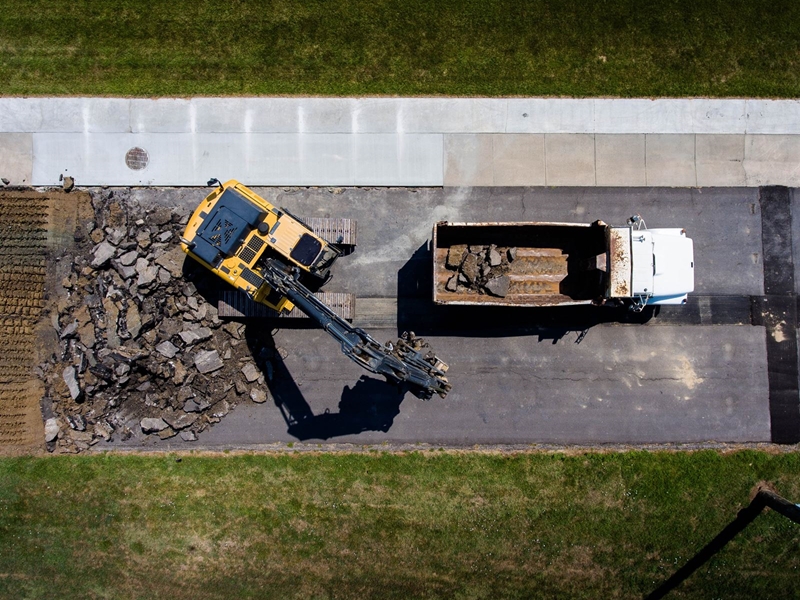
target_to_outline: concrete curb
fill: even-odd
[[[531,98],[487,99],[447,98],[207,98],[178,99],[70,98],[0,98],[0,174],[18,185],[58,185],[59,175],[72,175],[80,185],[200,186],[210,177],[237,178],[254,185],[419,186],[503,186],[570,185],[595,186],[721,186],[800,185],[800,101],[735,99],[553,99]],[[137,171],[126,164],[126,152],[139,147],[147,153],[147,164]]]

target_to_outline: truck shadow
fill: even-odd
[[[580,342],[592,327],[606,323],[626,323],[637,324],[646,323],[658,314],[658,307],[646,307],[640,314],[623,307],[598,306],[527,307],[479,306],[446,306],[433,304],[433,269],[430,242],[426,242],[416,250],[412,256],[398,272],[397,281],[397,325],[398,335],[405,331],[414,331],[417,335],[426,336],[508,337],[513,336],[539,336],[539,341],[550,340],[556,343],[570,332],[576,332],[576,342]]]
[[[352,386],[345,386],[341,394],[337,412],[326,411],[319,414],[314,413],[292,375],[275,344],[271,331],[263,329],[263,322],[251,322],[245,329],[245,339],[252,355],[265,377],[267,387],[276,406],[280,411],[286,423],[288,433],[301,441],[313,439],[327,440],[336,437],[359,434],[368,431],[388,432],[400,410],[400,406],[408,390],[390,384],[383,380],[364,375]],[[332,345],[331,352],[338,352],[336,346]]]

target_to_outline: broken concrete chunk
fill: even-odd
[[[179,246],[162,255],[156,260],[156,264],[166,269],[172,277],[179,278],[183,276],[183,266],[186,255]]]
[[[467,251],[466,245],[454,245],[449,248],[447,256],[446,265],[449,269],[457,270],[461,264]]]
[[[86,420],[82,415],[78,414],[79,415],[71,415],[67,417],[69,425],[72,429],[83,433],[86,429]]]
[[[201,412],[209,408],[211,405],[208,401],[203,398],[188,399],[184,405],[183,410],[188,413],[194,413]]]
[[[158,437],[163,440],[171,438],[177,435],[179,433],[170,428],[165,429],[158,432]]]
[[[179,334],[182,340],[188,345],[196,342],[203,341],[212,337],[212,331],[207,327],[194,327],[196,328],[183,331]]]
[[[171,341],[166,340],[158,344],[155,349],[158,353],[167,358],[172,358],[176,355],[179,350],[175,345],[170,342]]]
[[[74,337],[79,327],[79,324],[77,320],[75,320],[64,328],[61,332],[60,337],[61,339],[65,339],[69,338]]]
[[[74,319],[78,322],[80,326],[84,326],[86,324],[91,322],[92,318],[86,305],[80,305],[73,313]]]
[[[196,441],[198,439],[196,433],[191,430],[186,431],[181,431],[180,436],[183,441],[188,442]]]
[[[256,403],[263,403],[267,401],[267,392],[259,388],[255,388],[250,391],[250,398]]]
[[[129,373],[131,369],[131,365],[124,363],[119,363],[114,369],[114,373],[119,377],[123,377]]]
[[[192,313],[192,317],[197,321],[201,321],[205,319],[207,315],[209,306],[207,303],[202,303],[197,310]]]
[[[102,302],[105,314],[105,323],[107,344],[108,348],[117,349],[120,345],[120,340],[117,334],[116,327],[119,311],[114,302],[111,298],[105,297]]]
[[[234,339],[241,339],[241,325],[235,322],[231,321],[226,323],[222,326],[222,329],[231,335]]]
[[[95,423],[94,428],[94,432],[95,436],[103,439],[106,441],[110,441],[113,433],[114,433],[114,429],[106,420],[102,420]]]
[[[184,412],[178,412],[176,413],[166,414],[162,417],[169,425],[173,429],[177,431],[185,429],[192,425],[197,419],[197,414],[191,414]]]
[[[211,350],[209,351],[201,351],[194,355],[194,362],[197,369],[204,374],[212,372],[221,368],[225,365],[216,350]]]
[[[185,380],[188,374],[187,370],[181,361],[176,360],[172,363],[170,363],[173,367],[173,371],[172,382],[176,385],[181,385]]]
[[[114,255],[116,251],[115,247],[107,241],[103,241],[98,245],[93,254],[92,267],[99,268],[109,261]]]
[[[516,259],[517,255],[517,249],[516,247],[512,247],[507,250],[507,255],[509,263],[510,262],[512,262]]]
[[[139,254],[134,250],[125,253],[120,256],[118,260],[119,263],[124,266],[130,266],[134,264],[137,260]]]
[[[135,267],[133,265],[127,266],[122,265],[118,262],[112,260],[112,264],[116,270],[123,279],[127,281],[137,274]]]
[[[146,217],[146,222],[152,225],[162,226],[170,222],[172,215],[172,209],[164,207],[160,207],[156,209]]]
[[[163,419],[159,418],[145,418],[140,421],[140,426],[143,433],[148,434],[161,431],[167,429],[169,426]]]
[[[470,283],[474,282],[479,277],[479,270],[478,257],[474,254],[469,253],[466,257],[461,267],[461,271]]]
[[[502,276],[491,279],[486,283],[485,287],[488,292],[494,296],[503,297],[507,296],[509,291],[510,281],[509,277],[503,274]]]
[[[44,429],[45,435],[45,441],[48,443],[54,441],[58,436],[60,432],[60,428],[57,419],[54,417],[46,420]]]
[[[248,383],[256,381],[261,374],[258,368],[252,363],[247,363],[241,370],[245,377]]]
[[[492,248],[489,252],[489,266],[494,267],[499,266],[502,262],[502,258],[500,253],[496,249]]]
[[[117,228],[111,229],[107,228],[108,238],[107,238],[110,243],[114,245],[119,245],[122,240],[126,237],[126,233],[124,228]]]
[[[139,335],[142,325],[139,311],[136,305],[132,302],[128,304],[126,315],[126,329],[133,337],[137,337]]]
[[[62,375],[65,382],[69,390],[70,395],[73,400],[77,400],[82,394],[79,384],[77,380],[75,367],[70,366],[65,368]]]
[[[136,271],[139,276],[136,284],[141,287],[147,286],[155,280],[158,274],[159,267],[155,265],[150,265],[146,259],[142,258],[138,258],[136,262]]]
[[[150,246],[151,242],[149,231],[144,230],[137,233],[136,239],[138,244],[142,249],[146,249]]]
[[[450,277],[446,283],[445,288],[448,291],[453,292],[457,291],[459,275],[455,274]]]

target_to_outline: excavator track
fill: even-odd
[[[300,217],[299,219],[305,224],[317,235],[332,244],[344,247],[355,247],[357,244],[357,221],[345,218]]]
[[[255,302],[244,292],[236,290],[228,290],[220,292],[217,305],[219,317],[231,319],[252,318],[309,319],[308,315],[296,307],[290,312],[280,313],[261,303]],[[314,294],[317,299],[329,307],[341,318],[352,323],[355,316],[356,297],[353,293],[335,292],[318,292]]]

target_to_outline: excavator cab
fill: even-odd
[[[202,201],[189,220],[181,244],[184,251],[237,289],[244,291],[254,300],[262,303],[279,312],[290,312],[294,306],[288,299],[273,290],[263,276],[263,260],[276,258],[298,267],[302,273],[320,282],[328,281],[332,265],[342,253],[338,248],[313,232],[307,225],[283,209],[279,209],[236,180],[230,180],[217,188]]]

